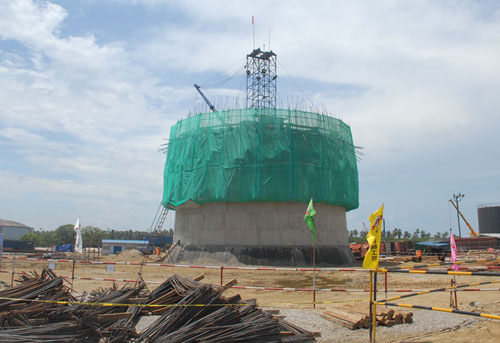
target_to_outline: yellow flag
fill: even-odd
[[[367,240],[369,244],[369,249],[366,254],[363,263],[363,269],[374,269],[378,268],[379,262],[379,256],[381,236],[383,217],[383,210],[384,204],[380,208],[369,216],[370,224],[370,230],[367,235]]]

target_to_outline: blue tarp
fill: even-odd
[[[174,237],[166,236],[144,236],[143,239],[149,241],[149,243],[155,246],[163,246],[168,244],[172,244],[173,238]]]
[[[418,242],[415,244],[420,245],[434,247],[442,247],[449,246],[449,243],[443,242],[435,242],[430,241],[426,242]]]
[[[145,245],[149,244],[149,241],[145,240],[131,240],[113,239],[104,239],[103,238],[102,243],[121,244],[136,244],[140,245],[141,244],[145,244]]]
[[[34,242],[30,241],[26,241],[8,240],[4,240],[3,243],[3,248],[11,250],[34,250]]]
[[[73,244],[67,244],[63,245],[56,245],[55,248],[57,252],[73,252]]]

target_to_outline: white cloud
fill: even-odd
[[[58,67],[66,66],[71,67],[77,65],[79,69],[94,70],[101,70],[104,62],[108,68],[118,67],[113,61],[118,60],[119,54],[122,50],[119,44],[100,46],[96,43],[94,35],[90,33],[81,37],[71,37],[61,38],[59,29],[62,22],[67,16],[66,10],[61,6],[48,2],[34,2],[30,0],[20,0],[11,2],[5,2],[0,5],[1,20],[0,25],[0,37],[4,39],[11,39],[27,45],[36,51],[44,53],[55,62],[62,63]]]
[[[157,203],[161,200],[162,174],[164,155],[157,151],[178,115],[174,111],[191,96],[190,91],[159,84],[161,80],[132,61],[127,51],[122,48],[121,43],[99,44],[92,33],[81,36],[64,36],[61,27],[68,14],[61,6],[46,2],[19,1],[2,3],[0,7],[0,39],[20,43],[24,50],[12,49],[0,55],[0,139],[4,147],[15,156],[5,160],[0,177],[0,188],[17,198],[19,205],[35,197],[47,199],[42,206],[55,216],[45,220],[54,226],[57,220],[64,222],[64,213],[57,210],[62,201],[77,208],[84,206],[96,223],[106,226],[104,217],[116,219],[115,211],[126,206],[128,212],[138,211],[142,216],[131,221],[126,218],[114,222],[115,227],[145,226],[151,219]],[[147,208],[136,208],[145,202],[154,205]]]
[[[256,15],[258,43],[267,42],[267,27],[272,30],[273,48],[278,54],[278,59],[294,77],[310,78],[320,82],[352,84],[366,90],[357,96],[347,98],[321,93],[309,95],[352,125],[360,144],[369,146],[376,152],[389,146],[413,146],[420,141],[430,146],[454,139],[454,133],[466,133],[472,126],[481,127],[490,125],[490,121],[479,124],[476,110],[485,104],[493,104],[481,119],[492,120],[492,110],[500,104],[492,89],[500,87],[500,70],[497,66],[500,55],[498,43],[500,36],[500,11],[495,7],[488,14],[491,20],[485,20],[483,7],[476,3],[443,3],[428,1],[405,3],[390,1],[381,3],[351,2],[316,2],[312,5],[301,2],[258,1],[247,4],[245,11],[241,11],[239,2],[219,1],[208,3],[185,1],[177,6],[191,14],[191,21],[185,25],[170,23],[142,48],[144,60],[155,65],[165,64],[194,72],[214,69],[222,70],[239,56],[244,56],[251,48],[250,15]],[[150,6],[173,5],[167,1],[145,1]],[[284,70],[279,66],[279,74],[285,76]],[[477,95],[483,98],[478,106]]]
[[[143,217],[134,216],[133,224],[149,222],[155,209],[142,209],[143,203],[156,204],[160,199],[164,156],[156,151],[174,122],[188,113],[194,98],[198,108],[205,106],[189,83],[182,87],[174,87],[175,75],[226,71],[237,60],[243,61],[252,46],[251,15],[256,17],[257,44],[268,43],[268,28],[279,61],[293,77],[315,80],[325,91],[308,91],[308,96],[351,125],[356,144],[367,147],[360,169],[363,214],[378,205],[381,192],[421,178],[412,168],[447,163],[457,158],[456,145],[469,152],[463,163],[490,158],[481,169],[499,170],[493,159],[499,140],[490,135],[500,129],[498,121],[500,70],[497,66],[500,55],[500,12],[496,4],[475,2],[352,2],[254,1],[244,5],[234,1],[186,1],[180,2],[153,0],[132,1],[164,14],[170,19],[147,27],[150,34],[137,43],[125,33],[122,40],[101,43],[98,31],[77,35],[68,35],[64,26],[74,13],[48,1],[18,0],[0,4],[0,142],[16,160],[0,170],[0,187],[26,200],[32,189],[37,196],[50,198],[48,210],[57,211],[57,220],[64,217],[63,195],[71,196],[72,207],[81,206],[99,222],[124,226],[127,221],[115,213],[117,209],[130,213],[137,210]],[[229,102],[230,97],[243,97],[242,91],[218,88],[209,90],[213,102]],[[460,184],[449,166],[440,168],[439,180],[446,191]],[[387,196],[387,208],[406,201],[402,195]],[[279,64],[280,88],[287,74]],[[482,175],[469,167],[462,175]],[[13,42],[22,48],[9,48],[6,43]],[[374,186],[373,179],[387,178]],[[408,218],[402,213],[395,218]],[[128,3],[114,2],[126,7]]]

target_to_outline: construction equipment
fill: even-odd
[[[453,206],[454,206],[458,213],[464,221],[468,227],[470,231],[469,235],[477,238],[479,236],[478,234],[472,227],[463,215],[455,203],[451,198],[449,201]]]
[[[212,112],[217,112],[214,105],[211,103],[201,90],[200,86],[196,84],[194,84],[194,86],[199,93],[205,101],[209,107]]]

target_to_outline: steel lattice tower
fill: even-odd
[[[276,81],[277,75],[276,71],[277,55],[271,51],[261,51],[259,47],[247,55],[246,67],[247,81],[247,93],[246,104],[247,108],[276,108]]]

